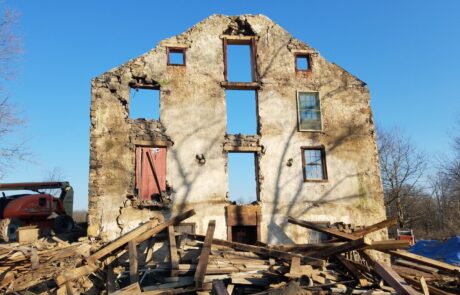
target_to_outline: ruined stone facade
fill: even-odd
[[[230,203],[227,196],[228,188],[227,157],[229,152],[250,152],[256,155],[258,198],[253,217],[249,212],[248,222],[257,224],[259,240],[272,243],[306,242],[309,238],[305,229],[286,223],[287,216],[313,221],[343,222],[366,225],[381,221],[385,217],[372,112],[369,104],[370,94],[364,83],[340,67],[325,60],[315,49],[295,38],[274,22],[262,15],[225,16],[213,15],[183,33],[160,42],[156,48],[92,80],[89,197],[89,235],[111,240],[153,217],[163,219],[193,207],[198,214],[186,221],[195,224],[196,233],[205,233],[209,219],[216,220],[215,237],[226,239],[231,234],[229,216],[233,214],[225,211]],[[166,178],[171,204],[162,208],[138,206],[136,191],[136,147],[166,147]],[[248,89],[256,91],[258,132],[250,135],[227,134],[226,102],[225,89]],[[226,78],[225,44],[241,43],[250,44],[253,55],[254,80],[247,83],[229,83]],[[160,121],[129,118],[131,88],[160,89]],[[298,92],[317,93],[320,100],[322,130],[310,131],[299,131]],[[321,147],[324,151],[327,178],[320,181],[306,181],[301,147]],[[171,47],[185,51],[186,62],[184,66],[169,65],[168,53]],[[309,57],[308,71],[296,71],[297,54]]]

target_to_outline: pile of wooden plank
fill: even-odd
[[[103,246],[82,242],[70,244],[63,242],[55,243],[49,250],[35,246],[4,245],[0,247],[1,291],[5,293],[34,294],[186,294],[392,294],[460,294],[460,268],[434,260],[414,255],[403,250],[408,247],[407,242],[394,240],[372,241],[367,235],[393,224],[395,220],[387,220],[374,225],[354,230],[321,225],[288,217],[288,222],[326,234],[331,238],[323,243],[309,244],[271,245],[258,242],[255,246],[214,238],[216,223],[210,220],[205,235],[175,231],[180,223],[196,213],[191,209],[160,224],[154,219]],[[397,259],[393,266],[374,258],[377,251]]]

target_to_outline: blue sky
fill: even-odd
[[[2,181],[40,181],[57,166],[76,189],[76,208],[86,208],[88,175],[90,79],[155,47],[160,40],[182,32],[211,14],[218,13],[233,15],[248,13],[264,14],[282,26],[294,36],[314,47],[327,59],[338,64],[367,83],[371,93],[375,120],[384,126],[398,126],[411,136],[415,143],[433,156],[449,149],[449,135],[460,109],[460,95],[457,90],[460,80],[460,1],[324,1],[154,1],[5,1],[22,15],[17,30],[23,41],[24,53],[17,63],[18,69],[15,80],[6,83],[8,94],[28,121],[28,127],[15,135],[14,140],[26,140],[26,145],[33,154],[32,162],[16,164]]]

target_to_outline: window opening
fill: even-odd
[[[129,118],[137,119],[141,118],[148,119],[153,119],[160,120],[160,91],[153,89],[139,89],[131,88],[130,98],[129,113]]]
[[[244,134],[248,135],[252,134],[256,135],[258,130],[257,113],[257,103],[256,92],[253,90],[225,90],[226,98],[227,120],[227,134]]]
[[[251,44],[228,44],[226,49],[227,57],[227,81],[234,82],[253,82],[253,70],[251,48]]]
[[[310,130],[317,131],[321,131],[322,129],[321,115],[320,102],[318,93],[300,92],[298,93],[299,131],[306,131]]]
[[[302,148],[303,172],[305,181],[316,180],[327,180],[326,164],[325,157],[325,152],[324,148]]]
[[[229,199],[239,204],[249,204],[258,200],[257,196],[258,192],[256,176],[256,153],[228,153],[228,171]]]
[[[185,56],[185,49],[183,48],[168,48],[168,65],[178,65],[185,66],[186,61]]]
[[[295,59],[296,65],[296,71],[307,71],[311,70],[311,65],[310,56],[306,54],[299,54],[298,56],[297,54]]]

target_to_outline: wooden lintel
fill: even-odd
[[[179,271],[179,259],[177,251],[176,240],[173,226],[169,226],[168,228],[168,232],[169,252],[170,256],[171,272],[171,277],[175,277],[178,275]]]
[[[215,220],[209,220],[208,226],[202,249],[199,260],[197,266],[194,278],[195,280],[195,284],[197,288],[202,288],[203,286],[205,276],[208,263],[211,246],[213,242],[213,237],[215,229]]]
[[[251,43],[254,38],[258,38],[255,36],[249,36],[231,35],[222,35],[218,36],[222,39],[225,39],[227,42],[227,44],[247,44],[247,45],[251,44]]]
[[[262,151],[262,147],[260,146],[235,146],[228,144],[224,144],[224,151],[229,152],[244,152],[257,153]]]
[[[168,147],[173,146],[173,142],[169,141],[159,140],[141,140],[133,139],[132,138],[131,143],[137,146],[141,146],[150,147],[154,146],[157,147]]]
[[[232,82],[224,81],[220,83],[222,87],[226,88],[224,89],[235,90],[258,90],[261,88],[261,84],[258,82]]]

